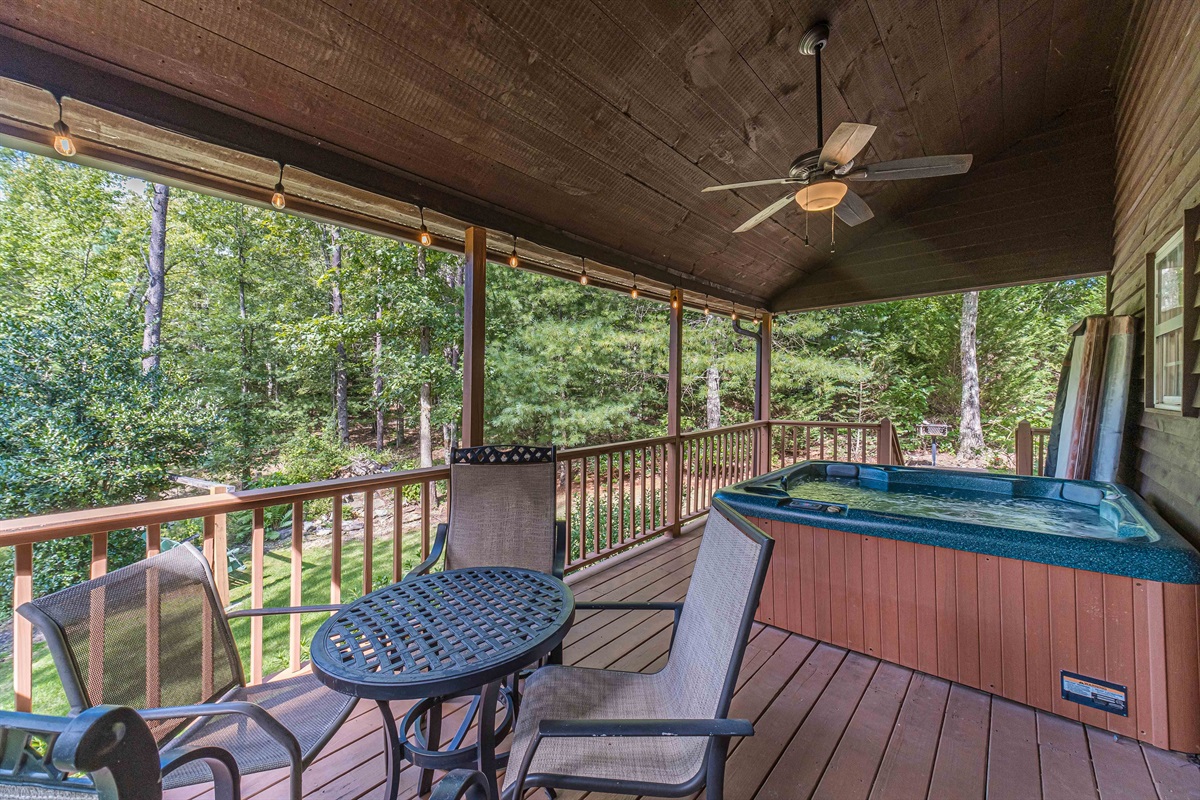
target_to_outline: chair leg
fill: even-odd
[[[729,737],[712,737],[709,748],[705,795],[708,800],[723,800],[723,796],[726,761],[729,743]]]

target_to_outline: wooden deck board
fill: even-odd
[[[725,795],[729,800],[806,800],[881,800],[983,797],[992,800],[1052,798],[1114,800],[1200,800],[1200,767],[1182,755],[1164,751],[925,674],[756,623],[730,713],[754,721],[757,735],[731,744]],[[582,612],[566,648],[567,663],[619,669],[653,671],[665,664],[671,638],[670,615],[635,612]],[[362,703],[305,775],[306,800],[378,800],[382,798],[383,762],[379,716],[374,706]],[[635,554],[608,570],[591,570],[571,582],[579,600],[675,600],[685,595],[700,536],[694,533]],[[287,791],[283,771],[246,776],[243,795],[249,800],[284,800]],[[204,787],[168,792],[168,800],[207,800],[213,795]],[[402,777],[402,799],[415,798],[417,772],[409,767]],[[560,793],[561,800],[616,800],[608,794]],[[459,703],[445,729],[452,733],[464,709]]]

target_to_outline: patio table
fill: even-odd
[[[375,700],[381,711],[388,744],[386,751],[388,798],[394,800],[398,794],[401,758],[417,755],[431,756],[430,750],[402,743],[389,701],[452,697],[479,690],[479,744],[474,750],[476,766],[490,781],[491,798],[498,798],[495,714],[503,680],[550,654],[563,640],[574,618],[574,593],[561,580],[541,572],[511,568],[489,567],[453,570],[417,576],[370,593],[346,606],[322,624],[311,644],[312,672],[331,689],[356,697]],[[454,766],[443,761],[438,768]]]

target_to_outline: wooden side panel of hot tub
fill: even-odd
[[[1200,587],[1161,583],[758,519],[753,521],[777,539],[757,616],[759,621],[903,665],[1172,750],[1200,753]],[[1060,689],[1061,669],[1115,682],[1128,688],[1130,716],[1121,717],[1062,700]]]

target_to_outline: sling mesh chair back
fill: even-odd
[[[565,526],[556,522],[556,451],[554,447],[512,446],[487,446],[453,449],[451,458],[450,505],[448,522],[439,526],[430,557],[409,574],[414,575],[427,573],[444,553],[446,569],[486,566],[518,567],[563,576],[566,556]]]
[[[45,636],[72,709],[76,712],[103,703],[139,708],[163,753],[182,747],[220,747],[233,753],[243,774],[284,767],[292,768],[292,795],[299,797],[299,774],[347,716],[355,701],[326,688],[308,673],[248,687],[228,620],[233,617],[330,610],[332,605],[226,613],[219,602],[209,564],[193,546],[186,544],[25,604],[17,611],[31,620]],[[207,770],[193,766],[174,771],[163,780],[167,788],[210,780]]]
[[[212,749],[180,750],[160,763],[156,742],[145,722],[130,707],[98,706],[68,717],[56,717],[14,712],[0,712],[0,800],[79,800],[84,797],[97,797],[103,800],[157,800],[162,797],[161,775],[185,764],[205,765],[214,779],[216,800],[236,800],[240,795],[240,780],[236,765],[229,753]]]
[[[557,666],[541,668],[527,681],[506,775],[505,798],[517,798],[530,786],[656,796],[684,796],[706,786],[710,800],[721,798],[725,756],[730,737],[754,733],[748,721],[726,719],[774,542],[718,499],[708,517],[684,604],[576,604],[579,609],[677,608],[676,629],[667,664],[658,672],[648,674]],[[477,793],[484,780],[460,771],[440,786],[436,798],[468,797]]]

